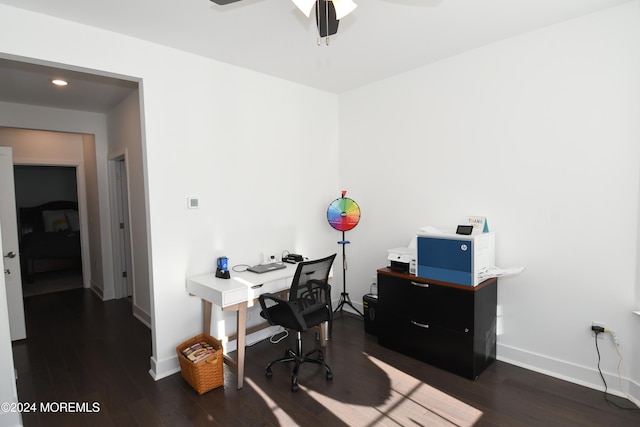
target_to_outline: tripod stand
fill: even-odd
[[[361,316],[363,315],[352,303],[348,293],[346,291],[346,272],[347,268],[345,248],[346,244],[351,243],[345,239],[345,234],[342,230],[342,240],[337,242],[337,243],[342,245],[342,252],[343,274],[343,292],[341,293],[339,303],[334,312],[342,311],[345,304],[350,306],[354,310]]]

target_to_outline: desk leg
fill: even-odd
[[[246,331],[247,309],[247,302],[238,304],[237,319],[237,384],[237,388],[240,389],[243,387],[245,360]]]
[[[320,343],[321,347],[326,347],[328,327],[328,322],[324,322],[319,325],[319,335]]]
[[[208,301],[204,300],[203,301],[203,329],[202,329],[204,334],[210,335],[211,320],[212,312],[212,303]]]

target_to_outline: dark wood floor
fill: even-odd
[[[225,386],[199,396],[176,374],[156,382],[148,374],[151,344],[150,331],[132,316],[130,303],[125,300],[102,302],[88,290],[74,290],[48,295],[30,297],[25,300],[28,339],[14,344],[14,357],[18,376],[18,394],[21,402],[49,403],[54,411],[63,402],[98,403],[99,412],[63,413],[23,413],[24,426],[379,426],[640,426],[640,411],[622,410],[607,403],[602,393],[499,362],[493,363],[475,382],[459,377],[378,346],[375,337],[364,333],[362,319],[348,315],[337,316],[325,356],[334,373],[334,380],[328,383],[316,365],[304,366],[299,377],[301,388],[296,394],[289,391],[290,371],[286,365],[275,366],[271,380],[264,377],[264,365],[283,354],[286,340],[276,345],[266,340],[248,348],[245,385],[241,391],[236,389],[235,377],[225,366]],[[315,335],[307,335],[305,343],[315,344]],[[616,399],[629,406],[630,402]]]

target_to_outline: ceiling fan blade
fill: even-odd
[[[240,1],[242,0],[209,0],[212,2],[219,5],[225,5]]]
[[[352,0],[331,0],[334,6],[336,11],[336,19],[340,20],[345,16],[352,12],[357,6]]]
[[[304,13],[307,17],[310,17],[310,14],[313,7],[316,2],[315,0],[292,0],[292,1],[300,11]]]
[[[316,7],[316,21],[320,37],[325,37],[336,34],[338,29],[339,21],[336,17],[336,10],[332,1],[329,2],[317,0]]]

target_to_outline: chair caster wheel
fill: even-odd
[[[265,374],[267,378],[271,378],[273,374],[272,375],[272,370],[270,368],[265,371]]]
[[[326,380],[332,380],[333,378],[333,374],[331,372],[327,372],[326,375]]]
[[[300,389],[299,388],[298,384],[292,384],[291,389],[292,392],[296,392]]]
[[[324,361],[324,356],[323,352],[319,352],[318,356],[318,360],[320,361]]]

